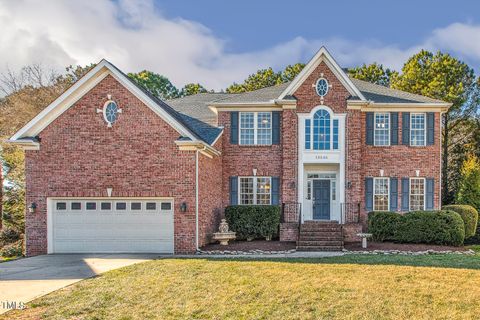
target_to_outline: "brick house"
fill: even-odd
[[[299,245],[317,249],[340,248],[344,241],[355,241],[355,234],[365,227],[367,212],[374,210],[408,211],[439,209],[441,204],[441,114],[449,109],[449,103],[380,86],[349,78],[325,48],[321,48],[296,78],[288,83],[242,94],[204,93],[162,102],[139,87],[105,59],[8,140],[26,149],[26,237],[27,255],[78,252],[140,252],[191,253],[208,242],[228,204],[282,205],[283,210],[280,240],[297,241],[299,232],[317,231],[318,238]]]

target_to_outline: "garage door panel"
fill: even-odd
[[[115,252],[150,252],[173,253],[174,226],[173,211],[173,204],[171,200],[157,199],[142,200],[134,199],[118,199],[109,201],[94,199],[61,199],[52,201],[52,224],[53,252],[60,253]],[[107,210],[102,210],[102,203],[110,202],[112,205],[103,205]],[[131,202],[137,210],[131,210]],[[124,204],[117,206],[117,202]]]

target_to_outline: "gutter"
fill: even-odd
[[[198,166],[199,158],[199,150],[196,150],[195,171],[195,239],[196,251],[200,250],[199,249],[199,183],[198,179],[199,173],[199,164]]]

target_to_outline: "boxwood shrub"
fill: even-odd
[[[235,205],[226,207],[225,212],[225,216],[231,230],[236,232],[237,239],[242,240],[249,238],[254,238],[275,237],[278,235],[280,220],[280,206],[256,205]]]
[[[443,211],[420,211],[410,212],[402,216],[398,223],[395,235],[395,240],[399,242],[450,245],[459,246],[463,244],[465,236],[465,229],[463,221],[460,215],[453,211],[441,210]]]
[[[464,223],[465,229],[465,239],[471,238],[476,234],[478,222],[478,214],[477,210],[473,207],[469,205],[448,205],[441,208],[444,210],[449,210],[457,212],[461,217]]]
[[[382,242],[385,241],[395,241],[395,232],[397,228],[398,223],[401,217],[398,213],[386,211],[376,211],[368,213],[368,230],[372,235],[373,240]]]

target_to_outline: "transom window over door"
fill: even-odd
[[[389,179],[387,178],[374,178],[374,197],[373,210],[376,211],[388,211],[389,209]]]
[[[410,193],[410,210],[412,211],[425,210],[425,179],[423,178],[410,178],[410,189],[409,187]]]
[[[239,197],[241,205],[271,205],[271,177],[239,177]]]
[[[240,145],[272,145],[272,116],[271,112],[240,112]]]
[[[411,114],[410,123],[410,145],[415,146],[425,146],[426,135],[425,124],[425,114],[423,113],[413,113]]]
[[[374,145],[379,146],[386,146],[390,145],[390,114],[388,113],[375,113],[374,139]]]

